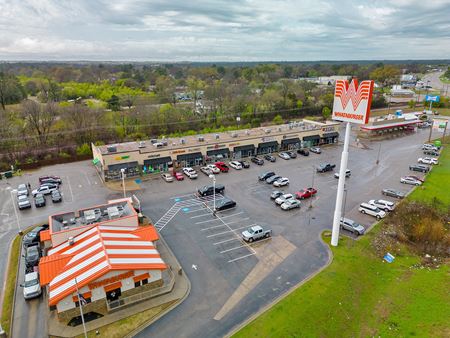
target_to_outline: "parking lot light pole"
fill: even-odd
[[[216,194],[215,187],[216,179],[214,174],[210,174],[209,176],[213,181],[213,213],[215,216],[216,208]]]
[[[344,144],[342,153],[339,173],[339,177],[334,215],[332,231],[331,245],[336,246],[338,245],[340,225],[340,221],[342,210],[343,195],[344,191],[345,183],[345,176],[347,167],[348,157],[348,153],[350,134],[351,126],[350,122],[347,122],[346,125]]]
[[[314,181],[316,169],[313,164],[312,169],[313,169],[312,178],[312,183],[311,188],[314,188]],[[312,205],[312,200],[313,196],[310,197],[310,203],[309,208],[310,210],[313,206]]]
[[[123,195],[125,199],[126,197],[125,181],[125,170],[123,167],[121,170],[122,181],[123,191]]]

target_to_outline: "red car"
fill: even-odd
[[[225,172],[225,173],[229,171],[229,167],[223,162],[217,162],[216,161],[215,166],[219,168],[221,172]]]
[[[314,188],[304,188],[306,189],[301,189],[301,190],[295,193],[296,197],[299,199],[305,199],[314,196],[317,192],[318,191]]]
[[[180,173],[178,172],[174,172],[173,175],[177,181],[180,181],[184,180],[184,176]]]
[[[410,177],[419,181],[423,182],[426,180],[423,178],[421,178],[417,176],[412,175],[408,175],[408,177]]]

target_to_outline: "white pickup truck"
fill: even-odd
[[[246,230],[242,232],[242,236],[243,240],[250,243],[256,240],[262,239],[263,238],[267,238],[271,237],[272,233],[271,229],[264,230],[261,226],[257,225],[253,226]]]

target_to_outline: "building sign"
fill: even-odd
[[[187,152],[184,150],[176,150],[171,152],[173,154],[179,154]]]
[[[339,121],[356,123],[357,124],[367,124],[369,118],[374,82],[371,80],[362,81],[358,87],[358,80],[353,79],[350,85],[347,80],[336,80],[332,118]]]
[[[261,138],[263,142],[267,142],[276,140],[274,138],[274,137],[263,137]]]
[[[199,151],[200,151],[200,148],[192,148],[187,150],[190,152]]]
[[[214,144],[216,145],[208,146],[207,149],[208,150],[221,148],[225,148],[227,146],[224,144]]]
[[[327,127],[323,127],[322,130],[324,132],[332,132],[336,129],[335,128],[334,126],[331,126]]]
[[[236,142],[238,143],[231,143],[227,146],[231,147],[235,146],[240,145],[240,142]]]
[[[108,285],[121,280],[134,276],[134,271],[129,271],[125,273],[124,273],[105,279],[88,284],[88,287],[91,289],[97,288]]]
[[[118,161],[126,159],[129,159],[130,157],[129,155],[125,155],[123,156],[117,156],[114,158],[117,162]]]
[[[434,96],[426,95],[425,100],[427,102],[439,102],[440,100],[440,96]]]
[[[146,157],[150,159],[151,158],[161,157],[160,156],[160,154],[151,154],[153,155],[149,155]]]

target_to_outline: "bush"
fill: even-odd
[[[91,155],[92,153],[90,145],[86,143],[81,144],[83,145],[77,147],[76,150],[76,154],[80,156],[85,155]]]
[[[60,151],[58,155],[59,157],[64,158],[69,158],[72,156],[68,153],[63,151]]]
[[[276,115],[273,119],[273,121],[272,119],[273,124],[279,125],[284,123],[284,121],[281,115]]]

